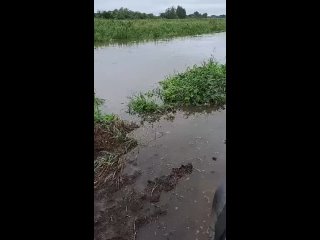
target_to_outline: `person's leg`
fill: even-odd
[[[224,180],[217,189],[214,195],[214,200],[213,198],[211,217],[210,221],[209,234],[209,240],[224,240],[223,236],[225,236],[225,228],[226,222],[225,218],[226,218],[225,214],[226,198],[226,185]]]
[[[216,221],[214,229],[215,235],[214,240],[224,240],[226,237],[226,205],[225,205],[222,211],[218,217],[217,216],[217,221]]]

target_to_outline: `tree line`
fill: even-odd
[[[96,13],[94,13],[94,17],[100,18],[111,19],[154,19],[158,18],[173,19],[196,18],[223,18],[227,17],[224,15],[220,15],[218,16],[214,15],[208,16],[207,12],[202,14],[197,11],[191,14],[187,15],[186,11],[183,7],[179,6],[176,7],[172,6],[172,7],[168,8],[162,13],[158,16],[155,15],[151,13],[152,14],[143,13],[136,11],[132,11],[126,8],[114,9],[116,10],[110,11],[99,11]]]

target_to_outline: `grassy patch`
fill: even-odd
[[[209,61],[205,62],[200,66],[196,65],[184,72],[171,76],[160,82],[160,87],[156,90],[135,96],[131,100],[129,104],[129,111],[132,113],[144,114],[157,113],[162,113],[176,108],[190,106],[205,106],[207,105],[220,107],[225,104],[226,96],[225,92],[226,90],[226,67],[224,64],[220,64],[211,59]]]
[[[225,65],[220,64],[211,60],[210,60],[201,66],[195,66],[187,71],[168,78],[161,82],[160,81],[161,88],[160,95],[164,103],[177,106],[199,106],[207,104],[214,105],[221,105],[225,103],[226,75],[226,69]]]
[[[129,113],[143,113],[147,114],[154,113],[161,113],[166,110],[169,106],[162,104],[159,100],[159,94],[160,93],[155,90],[154,91],[150,91],[146,93],[139,93],[139,94],[132,97],[131,100],[128,105],[129,109]]]
[[[189,36],[202,34],[216,32],[225,31],[226,28],[225,19],[167,19],[123,20],[114,20],[94,18],[94,42],[95,46],[108,44],[148,40],[165,39],[182,36]]]
[[[101,110],[101,106],[103,105],[104,101],[105,100],[95,97],[94,98],[94,123],[101,124],[106,124],[111,123],[111,122],[116,120],[116,116],[112,114],[103,114]]]
[[[137,145],[137,141],[127,136],[128,133],[135,129],[138,125],[124,121],[115,115],[111,114],[103,114],[100,108],[104,101],[101,99],[95,97],[94,102],[94,150],[95,158],[94,164],[95,176],[95,186],[100,184],[103,177],[107,174],[113,173],[114,175],[119,172],[121,168],[120,163],[121,165],[120,157],[127,152]]]

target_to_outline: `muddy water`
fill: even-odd
[[[176,187],[173,191],[167,193],[163,192],[161,196],[160,201],[157,205],[167,210],[167,215],[163,216],[149,224],[140,228],[137,234],[137,239],[143,240],[152,239],[199,239],[208,239],[209,215],[211,208],[214,192],[217,186],[225,176],[226,166],[226,157],[225,153],[226,145],[224,144],[226,128],[226,117],[225,110],[208,113],[195,113],[188,117],[182,112],[177,113],[174,120],[170,121],[163,119],[158,122],[151,124],[146,124],[134,132],[133,136],[140,142],[141,146],[137,148],[129,154],[128,159],[134,162],[142,171],[142,173],[135,183],[136,190],[142,190],[145,186],[148,180],[152,180],[156,177],[169,174],[172,168],[180,167],[181,164],[192,163],[194,168],[192,173],[180,180]],[[214,161],[212,157],[218,158]]]
[[[215,34],[203,35],[198,37],[178,38],[173,40],[167,41],[152,42],[133,45],[111,46],[100,48],[94,50],[94,83],[97,96],[107,100],[104,109],[107,112],[112,112],[117,114],[126,119],[131,118],[125,113],[128,97],[141,91],[152,89],[162,80],[167,76],[176,72],[184,71],[186,68],[195,64],[200,64],[205,60],[213,56],[217,60],[221,62],[225,62],[226,45],[226,33],[217,33]]]
[[[203,112],[197,112],[190,110],[191,115],[187,116],[186,112],[180,111],[174,114],[174,119],[168,120],[163,117],[160,121],[152,123],[145,123],[131,134],[138,140],[139,146],[126,156],[128,161],[126,172],[132,165],[141,170],[141,174],[132,186],[137,190],[142,190],[147,186],[147,181],[170,173],[172,168],[176,168],[184,164],[192,163],[194,168],[192,173],[180,179],[174,190],[167,192],[162,192],[160,201],[154,204],[167,210],[167,214],[162,216],[148,224],[138,229],[136,239],[141,240],[157,239],[186,240],[208,240],[209,217],[214,193],[219,183],[225,178],[226,166],[226,146],[224,142],[226,135],[226,110],[215,111],[208,109]],[[189,66],[200,63],[212,56],[220,62],[225,62],[225,53],[226,37],[225,33],[221,33],[189,38],[183,38],[167,41],[146,43],[138,45],[124,46],[111,46],[95,50],[95,88],[97,96],[107,99],[104,110],[118,114],[124,119],[137,120],[125,113],[128,97],[137,92],[151,89],[155,87],[159,81],[169,74],[179,71],[183,71]]]

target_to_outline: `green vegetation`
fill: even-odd
[[[177,17],[182,19],[185,18],[186,18],[186,10],[180,6],[177,6],[176,13]]]
[[[127,136],[128,133],[137,128],[136,124],[125,122],[115,115],[111,114],[104,114],[100,109],[104,101],[101,99],[94,96],[94,150],[95,158],[94,162],[95,180],[95,186],[99,185],[104,178],[106,174],[113,173],[114,175],[120,171],[122,162],[120,157],[131,149],[137,145],[137,141]]]
[[[160,86],[157,90],[150,91],[144,94],[140,93],[140,94],[132,98],[128,106],[131,113],[137,113],[143,115],[153,113],[162,113],[177,108],[188,106],[202,106],[207,105],[219,107],[225,105],[226,91],[226,67],[224,64],[220,64],[211,59],[209,61],[205,62],[200,66],[193,66],[192,68],[188,68],[186,72],[167,77],[165,80],[160,82]]]
[[[103,114],[100,108],[101,106],[104,102],[104,100],[96,97],[94,97],[94,123],[105,124],[109,123],[115,120],[116,118],[116,116],[112,114]]]
[[[116,9],[112,11],[99,11],[96,13],[94,13],[94,17],[97,18],[112,19],[116,20],[135,19],[154,19],[161,18],[174,19],[181,18],[179,19],[188,18],[223,18],[227,17],[224,15],[220,15],[218,16],[214,15],[208,16],[207,12],[202,14],[197,11],[191,14],[187,15],[186,11],[183,7],[179,6],[175,7],[173,6],[171,7],[166,9],[162,14],[161,12],[159,16],[155,16],[154,14],[150,13],[150,14],[138,12],[139,11],[132,11],[127,8],[124,8]]]
[[[140,93],[137,95],[132,97],[131,100],[128,105],[129,109],[129,113],[152,114],[155,113],[160,113],[160,114],[167,111],[172,110],[172,106],[168,104],[162,104],[161,98],[160,95],[161,94],[159,89],[155,89],[155,90],[147,92],[148,93]]]
[[[117,116],[113,114],[103,114],[100,108],[104,101],[100,98],[94,97],[94,133],[95,153],[103,150],[108,151],[115,152],[119,155],[123,154],[122,146],[127,144],[128,142],[132,143],[132,139],[128,138],[127,134],[138,126],[134,124],[126,122],[122,120]],[[124,149],[128,149],[127,145]]]
[[[141,93],[134,97],[134,100],[129,103],[129,110],[133,109],[135,112],[144,113],[149,113],[160,112],[161,110],[160,106],[156,103],[156,100],[152,99],[153,95],[149,93],[143,94]]]
[[[111,20],[99,18],[94,18],[94,43],[96,46],[114,43],[128,42],[149,40],[165,39],[182,36],[189,36],[209,33],[225,31],[226,27],[225,19],[174,19],[158,19],[136,20]]]
[[[94,122],[97,123],[103,121],[103,116],[101,112],[100,106],[104,103],[104,100],[96,97],[94,95]]]
[[[158,18],[152,14],[143,13],[136,11],[132,11],[126,8],[119,8],[121,9],[116,9],[112,11],[99,11],[93,15],[97,18],[112,19],[122,19],[120,20],[127,19],[147,19]]]
[[[162,18],[173,19],[178,19],[176,18],[182,19],[187,17],[186,12],[186,10],[180,6],[176,6],[178,7],[176,9],[173,5],[171,8],[167,8],[165,12],[160,14],[161,19]]]
[[[177,106],[188,105],[197,106],[205,104],[209,104],[218,105],[224,104],[225,100],[226,76],[226,66],[215,62],[212,59],[205,63],[201,66],[195,66],[184,73],[178,74],[175,76],[168,78],[160,83],[161,87],[162,87],[161,96],[164,102],[168,104],[179,105]]]

